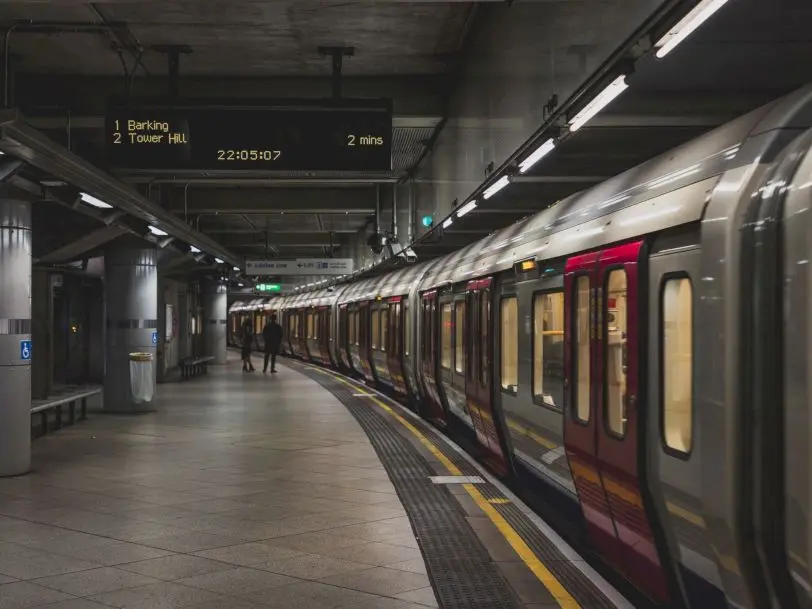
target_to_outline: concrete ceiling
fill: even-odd
[[[356,52],[342,64],[345,97],[388,97],[394,100],[392,171],[367,173],[281,173],[188,178],[132,172],[116,174],[155,199],[165,201],[179,215],[239,254],[249,257],[264,255],[322,255],[338,248],[368,223],[375,208],[375,183],[394,183],[417,164],[441,119],[444,76],[448,75],[467,32],[475,2],[398,1],[348,2],[340,0],[298,1],[236,0],[103,1],[93,3],[68,0],[53,2],[32,1],[0,2],[0,23],[10,24],[23,20],[53,25],[52,29],[36,31],[20,24],[10,37],[14,79],[11,101],[29,115],[31,124],[104,169],[117,172],[106,165],[102,127],[106,100],[122,94],[128,73],[133,97],[165,95],[168,64],[160,45],[187,45],[191,52],[180,57],[180,95],[190,98],[330,97],[331,58],[319,54],[319,46],[353,46]],[[49,223],[57,236],[40,241],[41,256],[56,247],[71,252],[70,242],[87,234],[86,224],[64,225],[61,212],[38,214],[41,223]],[[76,32],[67,23],[108,24],[110,29]],[[324,182],[346,186],[337,195],[318,186]]]

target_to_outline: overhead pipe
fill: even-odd
[[[95,23],[91,22],[62,22],[58,21],[48,22],[36,22],[32,20],[16,21],[7,28],[4,34],[3,79],[4,93],[3,98],[5,107],[10,107],[10,57],[11,35],[18,30],[23,31],[49,33],[84,33],[113,32],[117,29],[126,28],[126,24],[122,22]],[[123,46],[143,69],[148,73],[140,57],[124,44]]]

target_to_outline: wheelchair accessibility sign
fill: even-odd
[[[23,361],[27,361],[31,360],[32,349],[32,345],[31,340],[22,340],[20,344],[20,359]]]
[[[157,331],[153,331],[152,336],[152,345],[157,345],[158,343],[158,333]]]

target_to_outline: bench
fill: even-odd
[[[191,378],[200,374],[206,374],[207,372],[208,363],[214,361],[214,356],[202,356],[204,357],[191,358],[186,358],[180,362],[181,373],[184,380]]]
[[[85,387],[83,388],[71,388],[49,398],[32,401],[31,415],[41,415],[41,422],[40,435],[45,435],[49,432],[48,418],[49,412],[55,411],[54,429],[57,430],[63,427],[63,406],[67,404],[69,413],[69,424],[73,424],[77,420],[76,406],[79,401],[79,420],[87,419],[87,398],[101,394],[102,389],[98,387]]]

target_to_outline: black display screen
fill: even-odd
[[[386,171],[391,170],[392,126],[391,102],[367,103],[361,107],[346,102],[335,106],[293,104],[232,107],[162,106],[119,107],[108,110],[106,117],[106,136],[108,157],[111,167],[142,170],[181,170]]]

